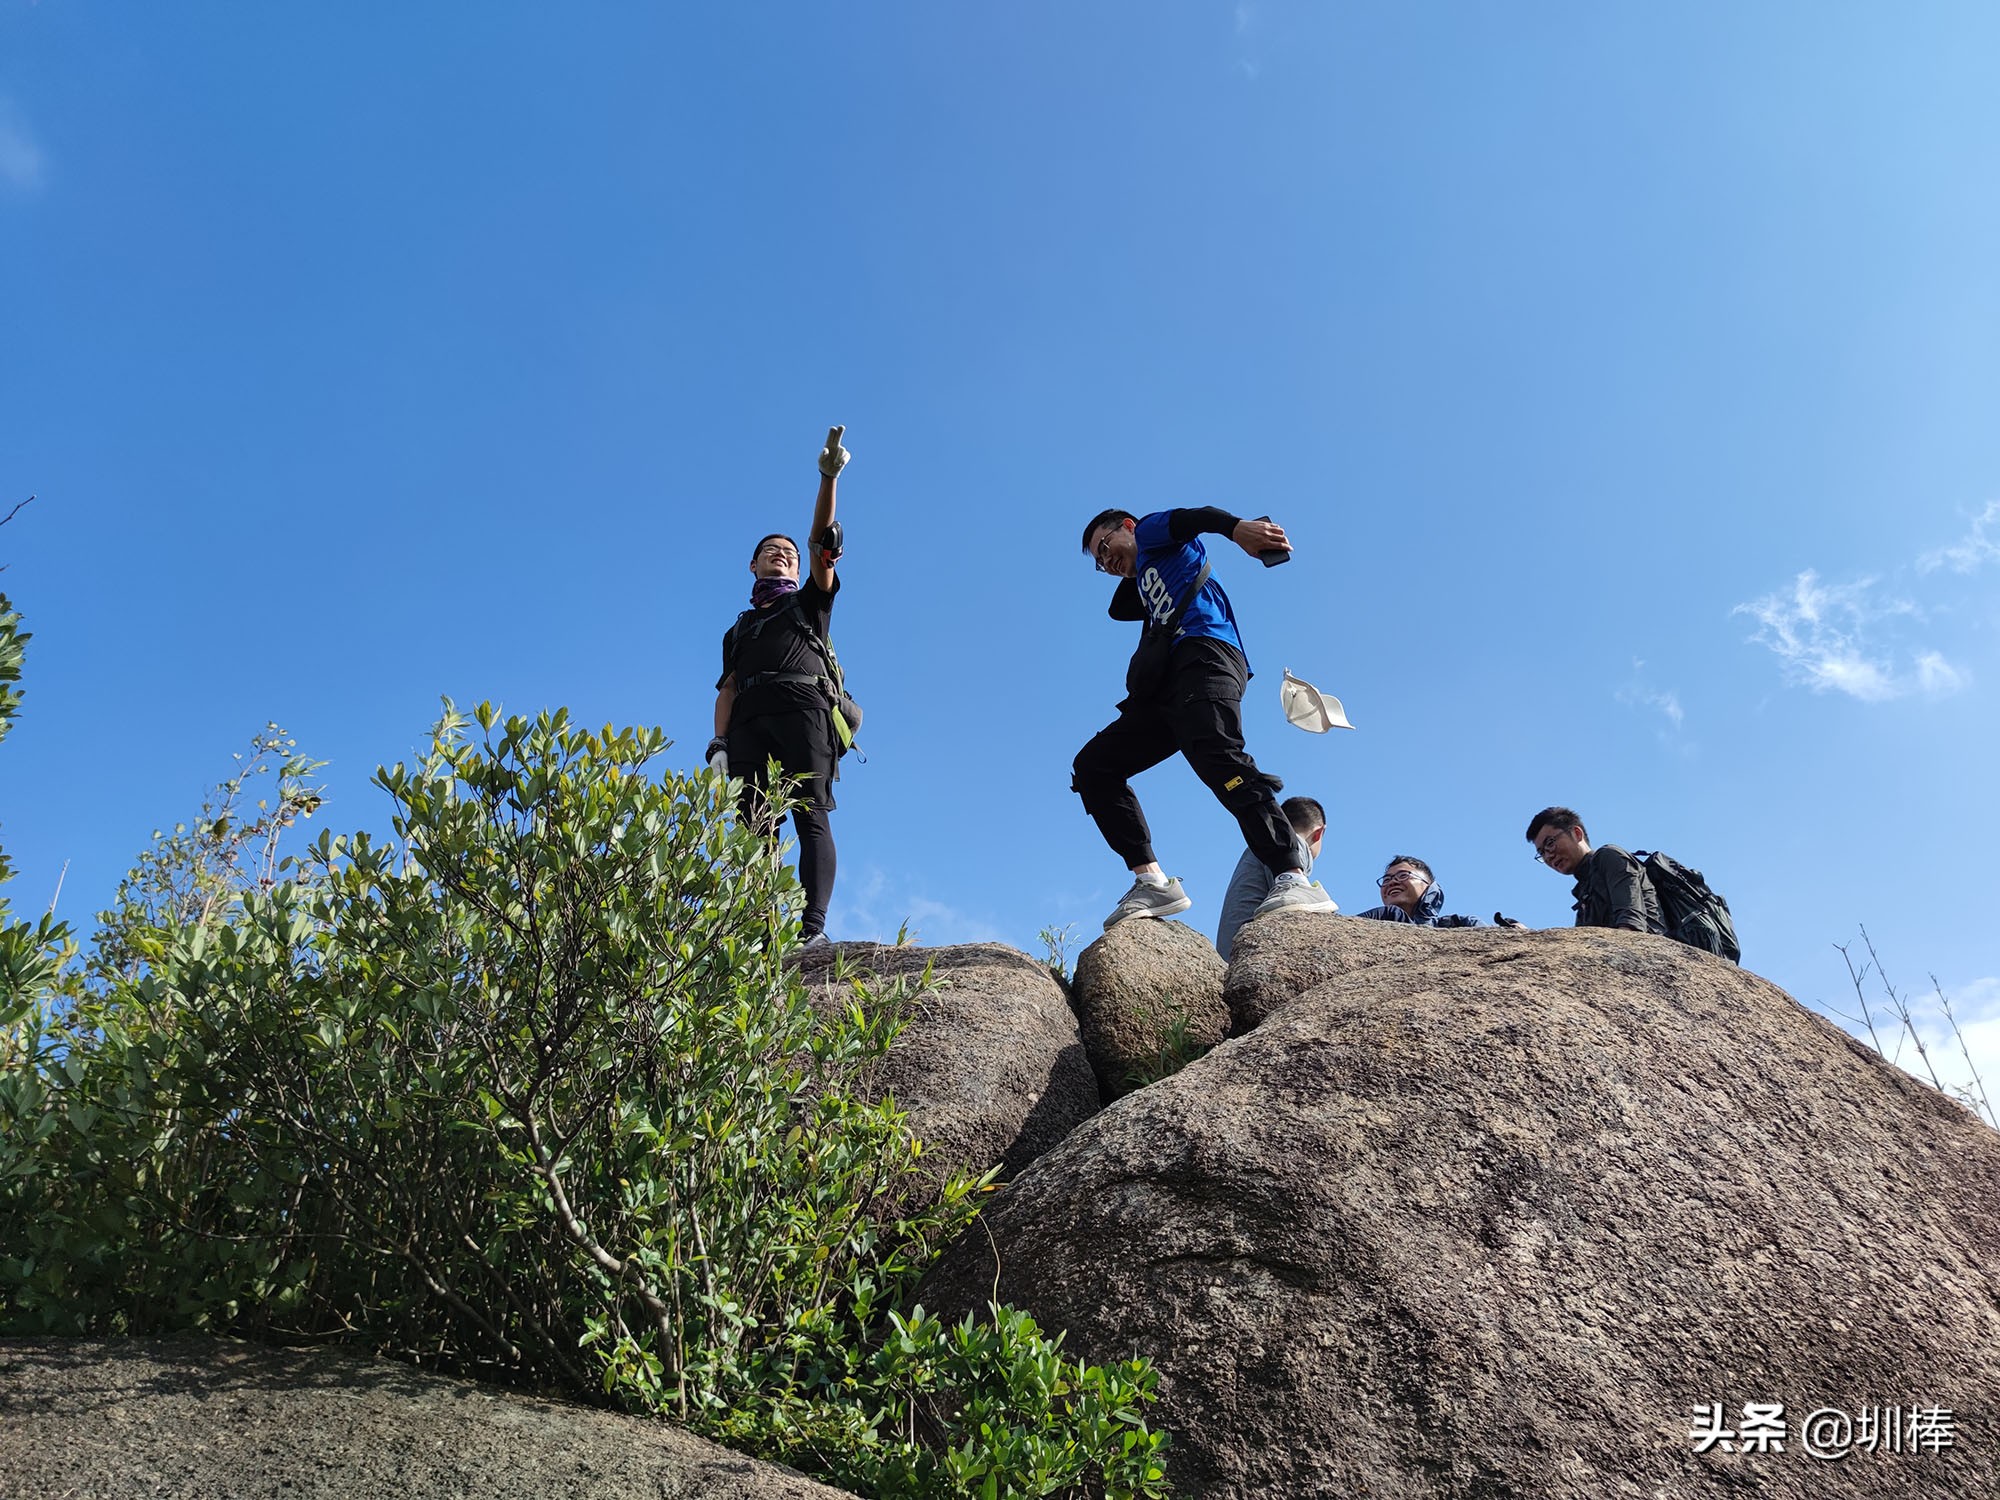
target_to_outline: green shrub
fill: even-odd
[[[194,820],[154,834],[152,844],[120,885],[113,910],[103,914],[81,974],[72,981],[101,988],[138,979],[163,944],[193,928],[218,929],[235,915],[234,907],[247,893],[271,891],[283,876],[297,884],[314,873],[279,855],[283,835],[321,808],[323,788],[310,778],[323,764],[297,753],[296,743],[274,722],[254,735],[248,751],[235,753],[233,773],[210,790]],[[269,793],[250,804],[248,800],[259,789]]]
[[[764,1400],[718,1427],[716,1434],[826,1476],[833,1482],[875,1497],[1102,1495],[1115,1499],[1166,1494],[1165,1435],[1146,1429],[1142,1410],[1155,1399],[1156,1371],[1142,1358],[1106,1367],[1085,1366],[1062,1356],[1062,1337],[1047,1338],[1028,1314],[995,1304],[984,1321],[969,1315],[952,1326],[914,1307],[907,1316],[890,1313],[886,1338],[837,1340],[841,1361],[801,1363]]]
[[[1162,1494],[1161,1438],[1143,1425],[1153,1377],[1143,1362],[1098,1371],[1069,1361],[1019,1313],[947,1329],[908,1304],[918,1276],[974,1214],[971,1182],[933,1183],[901,1113],[859,1087],[927,979],[883,987],[846,975],[846,1004],[815,1007],[781,957],[797,935],[798,886],[769,844],[734,821],[719,778],[648,775],[659,731],[579,731],[561,713],[504,721],[483,705],[469,721],[448,707],[425,761],[377,775],[394,806],[393,841],[323,836],[279,884],[270,859],[210,859],[236,825],[207,813],[187,842],[143,864],[62,998],[45,993],[23,1005],[0,1067],[0,1328],[81,1334],[206,1330],[277,1339],[353,1338],[416,1361],[666,1413],[702,1432],[894,1495]],[[310,765],[287,755],[280,780],[297,790]]]
[[[68,929],[48,915],[33,923],[14,920],[6,898],[0,895],[0,1068],[19,1058],[27,1044],[24,1026],[36,1001],[52,988],[69,939]],[[18,687],[29,633],[20,630],[21,619],[4,594],[0,594],[0,739],[4,739],[19,709],[22,695]],[[0,853],[0,886],[12,879],[12,867]]]

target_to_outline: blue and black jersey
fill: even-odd
[[[1213,506],[1156,512],[1139,519],[1135,529],[1137,553],[1134,577],[1120,582],[1108,611],[1114,619],[1164,623],[1202,567],[1207,555],[1200,537],[1203,533],[1230,535],[1240,519]],[[1229,600],[1219,581],[1211,576],[1190,604],[1175,637],[1177,642],[1192,638],[1210,638],[1244,652]]]

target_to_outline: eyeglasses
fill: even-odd
[[[1107,565],[1109,557],[1113,533],[1107,530],[1093,548],[1096,571],[1108,573],[1114,571]]]
[[[1564,835],[1560,834],[1553,834],[1538,845],[1532,857],[1535,862],[1547,863],[1547,856],[1552,853]]]
[[[780,562],[796,562],[799,556],[793,549],[775,544],[768,544],[758,550],[757,556]]]
[[[1378,888],[1385,888],[1391,884],[1412,882],[1428,879],[1419,871],[1404,869],[1397,869],[1382,875],[1376,882]]]

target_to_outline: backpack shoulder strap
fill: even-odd
[[[844,675],[829,641],[815,628],[800,605],[799,593],[795,591],[785,597],[778,607],[763,615],[753,608],[739,614],[733,639],[735,646],[730,668],[737,671],[736,660],[745,642],[758,639],[763,631],[782,617],[788,619],[803,635],[808,645],[819,657],[825,668],[824,678],[831,686],[836,696],[844,692]],[[813,680],[806,674],[766,673],[754,675],[758,681],[783,680]]]
[[[798,607],[798,595],[795,591],[783,598],[777,607],[764,614],[754,607],[740,612],[731,631],[733,646],[731,669],[735,669],[734,656],[740,653],[746,643],[758,640],[766,629],[781,617],[789,617],[810,638],[816,639],[816,634]]]
[[[789,606],[786,612],[805,637],[808,644],[821,658],[837,690],[842,683],[842,672],[832,650],[830,639],[818,630],[797,602],[797,593],[787,597]]]
[[[1187,611],[1211,576],[1211,566],[1205,559],[1196,576],[1178,600],[1172,613],[1156,629],[1170,638],[1177,632]]]

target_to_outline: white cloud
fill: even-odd
[[[1257,29],[1260,19],[1255,5],[1248,0],[1237,0],[1232,9],[1233,26],[1238,52],[1234,65],[1246,80],[1255,81],[1261,73],[1261,64],[1250,55],[1253,31]]]
[[[1970,679],[1934,648],[1922,647],[1908,652],[1908,668],[1898,667],[1896,651],[1880,637],[1897,633],[1903,621],[1923,621],[1923,613],[1911,600],[1877,595],[1874,577],[1837,585],[1823,583],[1814,569],[1799,573],[1790,588],[1735,607],[1733,613],[1750,615],[1760,626],[1751,639],[1769,648],[1780,659],[1789,678],[1817,692],[1838,691],[1864,702],[1884,702],[1914,693],[1937,697],[1961,690]]]
[[[1618,700],[1628,704],[1657,709],[1677,731],[1681,727],[1684,719],[1684,713],[1675,692],[1654,690],[1642,687],[1620,689]]]
[[[1626,706],[1656,711],[1665,722],[1658,730],[1660,739],[1666,743],[1679,745],[1682,749],[1691,752],[1693,748],[1680,740],[1686,717],[1676,691],[1654,687],[1645,677],[1645,664],[1643,660],[1633,659],[1633,678],[1615,692],[1615,700]]]
[[[1998,1127],[2000,1122],[2000,1047],[2000,977],[1984,977],[1946,988],[1933,981],[1928,989],[1904,988],[1899,991],[1909,1019],[1899,1016],[1895,1001],[1879,992],[1881,982],[1870,960],[1862,969],[1873,1032],[1860,1014],[1841,1012],[1836,1016],[1858,1040],[1880,1047],[1885,1057],[1920,1081],[1941,1088]]]
[[[1916,664],[1919,689],[1932,696],[1943,696],[1961,690],[1970,679],[1963,669],[1952,666],[1939,653],[1930,652],[1919,656]]]
[[[1986,562],[2000,557],[2000,544],[1988,536],[1989,528],[2000,529],[2000,501],[1993,501],[1975,518],[1967,535],[1958,542],[1925,554],[1919,559],[1918,568],[1926,573],[1945,568],[1961,574],[1973,572]]]
[[[1836,689],[1866,702],[1884,701],[1900,696],[1902,688],[1878,663],[1839,649],[1808,656],[1803,663],[1809,681],[1816,690]]]
[[[896,941],[899,931],[906,930],[911,941],[930,945],[1006,941],[998,928],[980,917],[911,889],[908,883],[871,866],[855,889],[853,882],[837,886],[829,918],[829,934],[840,940]]]
[[[1918,1055],[1913,1045],[1904,1046],[1898,1063],[1923,1081],[1941,1083],[1945,1090],[1984,1113],[1989,1106],[2000,1107],[2000,978],[1986,977],[1944,991],[1953,1012],[1948,1019],[1935,991],[1909,997],[1915,1029],[1924,1042],[1925,1055]]]
[[[0,97],[0,186],[20,191],[33,191],[42,185],[46,157],[20,113],[10,100]]]
[[[2000,1020],[2000,977],[1982,977],[1957,986],[1946,992],[1953,1003],[1954,1010],[1960,1014]]]

